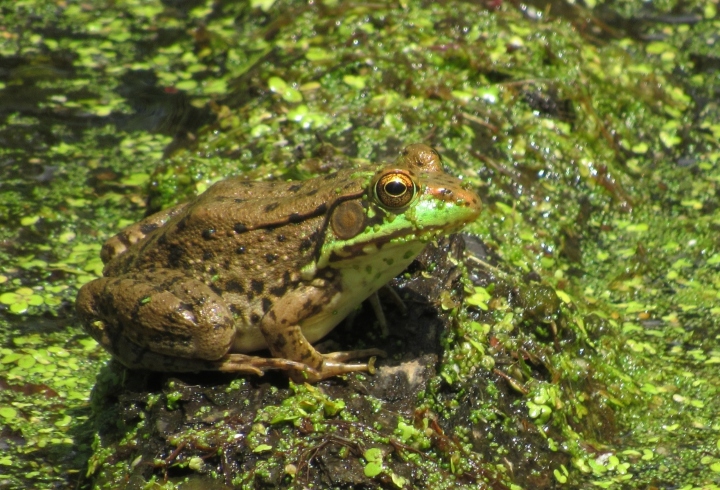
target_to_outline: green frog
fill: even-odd
[[[394,164],[343,170],[307,181],[257,182],[234,177],[215,183],[195,199],[160,212],[126,228],[105,243],[100,254],[105,264],[103,277],[85,284],[77,295],[76,308],[86,331],[126,367],[166,372],[215,371],[261,374],[270,369],[286,370],[294,380],[315,381],[355,371],[372,371],[373,357],[367,362],[348,361],[384,354],[378,349],[320,354],[311,344],[321,339],[361,303],[409,265],[429,241],[442,234],[455,232],[480,215],[481,200],[458,179],[445,173],[438,152],[423,144],[406,146]],[[273,357],[261,357],[249,353],[268,348]]]

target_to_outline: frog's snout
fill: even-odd
[[[482,209],[482,204],[478,195],[472,190],[462,188],[456,185],[446,187],[442,186],[435,188],[432,192],[434,198],[447,203],[464,211],[464,215],[461,221],[464,223],[469,223],[475,220],[479,215]]]

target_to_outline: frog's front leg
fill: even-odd
[[[373,370],[373,359],[365,363],[346,363],[347,360],[363,357],[384,356],[385,352],[379,349],[371,349],[321,354],[310,344],[303,333],[300,325],[302,321],[319,313],[331,302],[332,291],[317,286],[303,286],[285,295],[282,300],[263,316],[260,327],[269,348],[273,356],[304,364],[311,369],[291,373],[291,377],[296,381],[307,381],[314,382],[334,376],[349,373],[363,371],[367,372]]]

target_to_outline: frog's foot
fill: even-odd
[[[286,359],[278,358],[269,358],[239,354],[227,354],[221,360],[210,362],[206,362],[206,364],[212,364],[211,370],[247,374],[252,374],[261,376],[268,370],[278,370],[289,371],[293,376],[296,374],[305,374],[310,378],[319,376],[321,374],[314,369],[302,363]]]
[[[291,378],[296,382],[315,382],[335,376],[358,372],[367,372],[371,374],[375,374],[375,368],[374,364],[377,356],[386,356],[385,352],[379,349],[363,349],[365,350],[344,351],[322,354],[322,363],[318,369],[309,368],[291,374]],[[345,361],[361,357],[370,357],[367,363],[347,363]]]

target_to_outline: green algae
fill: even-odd
[[[152,209],[168,205],[233,172],[256,178],[297,176],[319,171],[311,160],[301,170],[288,164],[314,155],[317,138],[364,160],[390,159],[406,142],[427,141],[439,147],[447,165],[481,191],[486,207],[482,220],[469,228],[493,253],[465,272],[465,299],[448,294],[442,303],[456,324],[445,338],[444,364],[422,400],[433,417],[397,418],[404,444],[423,437],[436,419],[459,445],[418,443],[416,447],[431,464],[423,469],[428,487],[442,488],[473,465],[497,464],[509,485],[514,477],[502,463],[514,450],[512,436],[558,456],[533,474],[565,485],[714,487],[720,482],[720,427],[717,422],[718,296],[717,193],[720,125],[717,69],[712,70],[717,2],[685,2],[682,7],[700,18],[696,24],[647,24],[645,35],[663,38],[646,44],[627,37],[590,43],[568,18],[531,21],[505,5],[495,12],[459,3],[451,14],[439,6],[402,3],[403,8],[326,2],[313,7],[282,2],[201,4],[187,12],[155,2],[136,1],[114,6],[33,1],[3,8],[4,25],[24,28],[2,30],[0,56],[16,62],[1,82],[3,160],[12,163],[1,169],[0,234],[1,376],[0,421],[12,444],[0,459],[0,480],[16,487],[40,487],[81,480],[90,451],[88,395],[103,354],[80,330],[70,311],[76,288],[101,273],[100,241],[144,214],[149,189]],[[194,130],[159,119],[149,133],[129,94],[127,78],[148,73],[155,85],[186,93],[191,99],[171,99],[181,107],[206,108],[213,122],[187,139],[171,137]],[[285,407],[265,423],[287,424],[283,449],[300,458],[293,422],[310,418],[316,426],[343,416],[342,399],[322,403],[302,390],[271,406]],[[89,474],[112,467],[122,476],[134,461],[113,461],[111,448],[96,440]],[[259,442],[257,474],[271,482],[280,462],[275,444]],[[642,12],[643,2],[599,2],[627,18]],[[198,473],[204,469],[196,454],[178,463]],[[183,398],[171,390],[162,405],[172,411]],[[396,465],[388,474],[395,488],[405,486]],[[143,426],[140,422],[123,436],[129,446]],[[657,14],[673,11],[677,2],[656,3]],[[375,470],[386,468],[388,457],[374,454]],[[487,439],[476,438],[469,428],[482,428]],[[388,443],[370,434],[361,442]],[[195,433],[190,440],[210,444]]]

